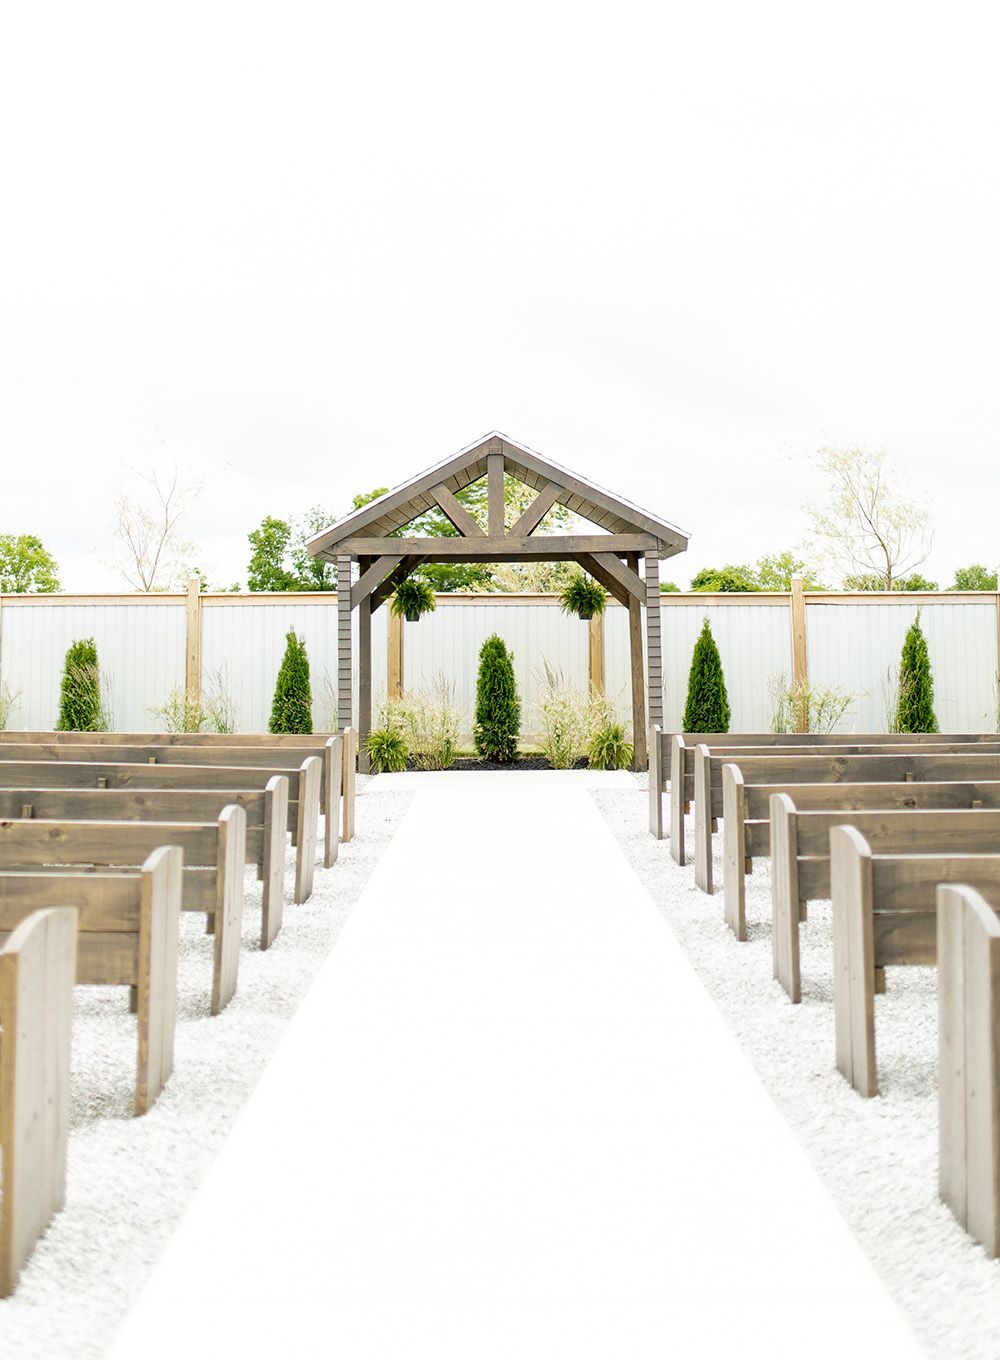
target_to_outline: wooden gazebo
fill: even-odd
[[[647,721],[662,722],[662,688],[659,559],[685,551],[688,537],[675,526],[546,459],[503,434],[494,431],[310,538],[309,553],[337,565],[339,606],[338,655],[338,725],[357,727],[363,744],[371,725],[371,616],[415,568],[426,562],[575,561],[629,610],[631,692],[636,766],[645,767]],[[433,506],[440,509],[458,532],[454,537],[390,537]],[[556,503],[593,525],[594,533],[565,535],[533,532]],[[509,531],[505,527],[504,478],[506,473],[538,492],[534,500]],[[456,493],[485,476],[487,480],[488,527],[485,531],[456,498]],[[359,610],[358,648],[359,710],[355,724],[353,710],[352,611]],[[645,642],[648,709],[645,697],[642,607],[648,609]],[[357,580],[351,566],[359,562]]]

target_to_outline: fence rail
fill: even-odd
[[[72,640],[94,636],[107,685],[114,725],[122,731],[161,726],[153,714],[174,690],[225,691],[233,702],[237,731],[265,730],[286,631],[291,627],[305,635],[312,667],[315,723],[320,728],[335,730],[337,603],[336,593],[200,593],[195,586],[182,594],[0,595],[0,684],[15,696],[7,726],[31,730],[50,728],[55,721],[63,657]],[[691,651],[703,618],[709,619],[722,656],[731,703],[733,731],[769,728],[777,679],[840,688],[854,696],[837,731],[880,731],[887,726],[893,679],[905,632],[919,611],[932,658],[939,723],[944,731],[996,730],[1000,663],[1000,592],[892,594],[793,591],[786,594],[667,594],[662,597],[664,729],[680,730]],[[382,611],[373,628],[373,686],[376,697],[431,687],[441,674],[453,685],[466,734],[471,728],[478,649],[487,635],[497,631],[513,650],[526,735],[537,730],[538,675],[546,661],[582,690],[592,683],[613,698],[624,723],[631,725],[627,612],[610,600],[604,618],[583,623],[562,613],[555,595],[454,594],[439,595],[437,611],[410,625]]]

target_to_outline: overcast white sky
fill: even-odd
[[[496,427],[674,521],[692,534],[690,553],[664,571],[683,583],[704,563],[751,559],[800,541],[811,478],[795,458],[826,443],[883,446],[906,462],[933,501],[939,531],[928,572],[948,584],[956,564],[998,561],[998,87],[988,7],[857,4],[390,4],[11,5],[0,45],[0,532],[38,532],[60,561],[67,589],[115,587],[103,564],[115,468],[164,454],[209,476],[191,531],[212,581],[245,580],[246,534],[267,513],[286,515],[320,502],[341,513],[356,490],[397,482]]]

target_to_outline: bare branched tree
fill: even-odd
[[[920,500],[891,485],[895,471],[884,453],[855,448],[849,449],[823,448],[816,457],[817,465],[828,481],[825,503],[807,507],[811,520],[811,538],[815,548],[844,573],[872,577],[881,589],[892,590],[904,576],[928,560],[933,542],[933,531],[929,510]]]
[[[182,520],[202,490],[203,483],[200,479],[186,478],[175,465],[171,472],[163,474],[154,469],[131,474],[140,485],[132,495],[124,486],[115,496],[112,515],[112,535],[114,547],[111,563],[133,590],[148,592],[169,590],[181,586],[190,573],[194,547],[183,535]]]

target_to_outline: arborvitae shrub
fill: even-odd
[[[731,714],[721,660],[707,617],[694,647],[689,675],[687,697],[682,726],[685,732],[728,733]]]
[[[520,701],[517,693],[511,655],[502,640],[495,633],[485,641],[480,652],[474,729],[473,733],[476,751],[483,759],[500,763],[510,763],[516,758],[520,719]]]
[[[286,649],[277,677],[269,726],[270,733],[312,733],[312,701],[309,666],[304,639],[300,639],[291,629],[287,635]]]
[[[896,726],[897,732],[935,733],[939,730],[933,703],[933,681],[927,643],[919,623],[919,613],[905,636],[900,660]]]
[[[107,725],[105,711],[101,696],[100,674],[97,651],[94,639],[85,639],[72,643],[66,654],[60,692],[59,712],[56,729],[62,731],[103,731]]]

